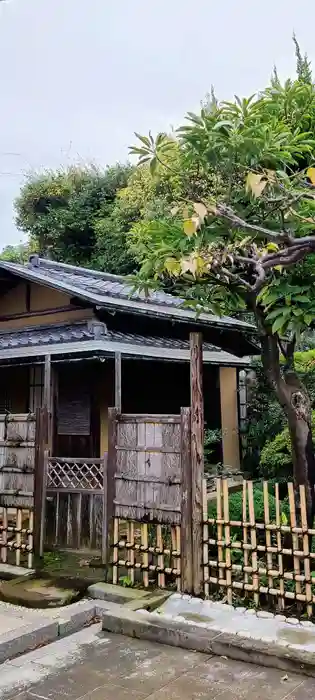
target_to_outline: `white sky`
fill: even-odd
[[[265,86],[276,63],[280,77],[294,75],[295,61],[291,37],[294,29],[303,51],[307,52],[315,67],[315,46],[314,42],[315,4],[305,0],[265,0],[259,3],[248,0],[216,2],[208,0],[7,0],[0,3],[0,74],[1,96],[0,125],[0,247],[19,242],[22,236],[15,228],[13,218],[13,201],[18,193],[26,171],[58,166],[80,160],[97,162],[104,165],[128,159],[128,147],[134,140],[133,133],[164,130],[179,123],[187,110],[195,110],[213,82],[218,97],[228,99],[235,93],[243,97]]]

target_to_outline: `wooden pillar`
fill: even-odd
[[[189,408],[181,408],[181,458],[182,480],[181,511],[181,593],[193,593],[193,557],[192,534],[192,484],[191,461],[191,412]]]
[[[44,390],[43,405],[47,412],[47,446],[49,454],[52,455],[53,439],[53,410],[54,406],[53,395],[53,372],[51,360],[51,355],[45,356],[44,375]]]
[[[37,409],[36,414],[35,454],[34,477],[34,556],[36,565],[36,558],[43,556],[43,549],[45,529],[46,482],[46,466],[48,423],[48,414],[45,406]]]
[[[196,595],[200,594],[202,590],[202,530],[203,508],[203,488],[204,466],[204,423],[203,378],[202,339],[201,333],[190,333],[190,379],[191,401],[191,461],[192,483],[192,531],[193,553],[193,588]]]
[[[238,471],[240,468],[240,453],[239,430],[238,401],[237,370],[232,367],[220,367],[220,394],[221,416],[222,445],[223,455],[223,461],[224,467]]]
[[[115,355],[115,407],[119,413],[121,413],[122,407],[122,396],[121,373],[121,352],[117,352]]]

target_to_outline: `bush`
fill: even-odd
[[[291,443],[288,428],[284,428],[276,437],[266,443],[261,452],[259,471],[260,474],[263,478],[270,479],[274,478],[279,482],[288,480],[293,474],[293,468],[291,454]],[[315,438],[315,411],[313,411],[312,418],[312,427],[313,441]]]
[[[230,494],[229,503],[229,517],[230,521],[243,521],[243,494],[241,490]],[[264,513],[264,501],[262,485],[254,485],[253,492],[254,504],[255,522],[264,522],[265,518]],[[271,493],[269,493],[269,513],[270,521],[272,522],[276,520],[276,501],[275,496]],[[211,519],[217,519],[217,505],[216,500],[208,502],[208,517]],[[290,516],[289,504],[287,500],[283,500],[281,503],[281,516],[289,520]],[[240,527],[232,527],[232,536],[237,540],[243,540],[243,529]],[[249,514],[247,508],[247,522],[249,519]],[[265,536],[263,532],[262,532],[263,539]],[[216,529],[216,525],[212,526]]]
[[[237,491],[230,494],[229,501],[229,517],[231,521],[242,521],[243,517],[243,491]],[[255,521],[262,522],[264,519],[264,504],[262,486],[254,486],[253,490],[254,502]],[[208,502],[208,518],[217,518],[217,505],[216,500]],[[269,506],[270,518],[271,520],[275,519],[276,515],[275,497],[271,494],[269,494]],[[249,517],[248,512],[246,517]]]

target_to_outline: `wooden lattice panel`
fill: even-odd
[[[94,491],[103,489],[103,460],[70,460],[58,458],[48,460],[47,479],[47,490],[57,490],[64,489],[69,491],[71,490]]]

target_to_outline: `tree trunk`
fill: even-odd
[[[314,494],[315,474],[315,462],[313,442],[312,437],[311,406],[309,397],[306,390],[300,385],[299,390],[294,390],[291,394],[287,412],[291,445],[293,469],[294,482],[296,486],[304,485],[306,493],[307,515],[308,526],[312,528],[315,511],[315,498]]]
[[[261,339],[262,347],[262,361],[267,379],[274,390],[275,394],[287,417],[291,443],[293,470],[293,475],[297,496],[299,495],[298,486],[304,484],[306,492],[307,514],[308,527],[312,527],[315,513],[315,498],[314,494],[315,474],[315,461],[312,434],[312,421],[311,402],[307,391],[293,368],[293,347],[289,360],[289,369],[281,370],[277,336],[265,334]]]

